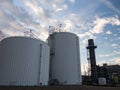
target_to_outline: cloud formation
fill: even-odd
[[[120,66],[120,57],[116,57],[112,59],[112,62],[115,64],[119,64]]]
[[[120,10],[113,5],[109,0],[100,0],[102,3],[106,5],[106,6],[119,14],[120,14]]]
[[[103,66],[103,64],[112,65],[120,65],[120,57],[114,57],[116,58],[112,58],[112,59],[108,61],[104,60],[100,61],[97,62],[97,65]]]
[[[58,6],[55,4],[53,4],[53,7],[56,12],[62,11],[67,9],[69,7],[65,4],[61,6]]]
[[[38,31],[38,30],[36,29],[41,28],[41,32],[46,32],[49,24],[52,25],[56,25],[59,21],[63,24],[63,29],[65,29],[65,31],[69,31],[78,34],[79,37],[80,35],[80,38],[88,37],[89,38],[95,38],[95,35],[93,34],[99,34],[103,32],[104,28],[107,24],[116,25],[120,25],[120,21],[117,16],[111,17],[103,17],[101,18],[97,16],[96,17],[94,21],[87,24],[83,22],[80,21],[82,20],[79,16],[79,15],[74,14],[70,14],[64,17],[61,17],[62,21],[61,22],[60,19],[53,17],[55,13],[64,10],[65,10],[69,7],[65,4],[62,3],[66,2],[64,0],[58,1],[59,0],[45,1],[47,0],[41,1],[37,0],[39,1],[30,0],[32,1],[27,0],[22,3],[26,6],[23,6],[27,8],[23,8],[22,6],[22,9],[17,7],[13,4],[13,1],[9,2],[5,2],[3,7],[5,7],[2,9],[4,13],[3,14],[5,13],[15,20],[15,24],[17,22],[18,29],[23,29],[23,27],[26,27],[30,25]],[[70,0],[70,2],[75,2],[75,0]],[[15,25],[11,24],[11,27],[15,27]],[[19,12],[19,14],[13,14],[17,12]],[[47,5],[49,7],[44,7]],[[107,34],[109,33],[107,32],[106,32]],[[95,6],[97,5],[96,3]],[[7,9],[10,8],[12,9]],[[24,14],[24,18],[23,16]],[[5,23],[7,23],[6,21]],[[11,23],[13,23],[12,21]],[[3,3],[2,4],[3,6]]]
[[[111,17],[107,17],[99,18],[98,15],[93,23],[94,26],[92,30],[89,31],[94,34],[94,33],[98,34],[102,32],[103,32],[104,28],[107,24],[115,25],[119,26],[117,25],[120,25],[120,21],[117,16]]]
[[[71,3],[75,3],[76,0],[69,0]]]
[[[116,26],[120,26],[120,20],[117,16],[107,17],[101,17],[103,18],[96,16],[93,22],[89,23],[87,27],[88,30],[83,30],[86,32],[83,33],[77,32],[78,36],[82,39],[83,39],[81,42],[81,44],[86,45],[87,43],[87,41],[89,38],[96,39],[96,35],[98,35],[102,33],[104,33],[105,29],[104,29],[107,25]],[[106,34],[110,34],[109,35],[113,33],[109,30],[106,32]]]
[[[110,57],[116,55],[120,55],[120,52],[113,52],[115,53],[107,54],[103,54],[97,56],[99,57]],[[115,44],[112,45],[113,47],[117,45]]]
[[[28,2],[27,5],[31,7],[29,10],[29,14],[27,10],[27,9],[16,7],[18,6],[15,6],[12,0],[7,1],[5,0],[2,1],[4,2],[0,3],[1,8],[0,9],[0,19],[1,17],[0,24],[0,28],[5,36],[7,37],[8,36],[17,36],[15,35],[19,36],[24,35],[24,31],[26,31],[31,29],[39,36],[37,37],[42,37],[42,40],[45,40],[46,39],[48,34],[49,33],[45,33],[48,32],[47,27],[49,26],[46,27],[43,22],[42,26],[41,24],[40,26],[40,20],[39,22],[38,18],[43,18],[41,19],[46,20],[53,21],[45,12],[42,8],[40,8],[35,5]],[[44,36],[40,33],[44,33],[47,34],[47,35]],[[32,17],[32,13],[30,12],[34,12],[34,14]],[[35,16],[37,17],[34,17]]]
[[[105,33],[109,35],[113,33],[111,31],[107,31],[107,32]]]

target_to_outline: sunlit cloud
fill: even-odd
[[[99,61],[98,60],[97,65],[102,66],[104,65],[102,64],[108,64],[109,66],[111,62],[109,62],[105,60],[100,60],[102,61]]]
[[[76,0],[69,0],[71,3],[75,3]]]
[[[91,29],[81,34],[80,33],[78,34],[80,37],[81,38],[87,37],[95,39],[94,33],[95,34],[99,34],[103,32],[104,31],[104,27],[109,24],[112,25],[120,26],[118,25],[120,25],[120,21],[117,16],[113,17],[105,17],[101,18],[97,16],[96,18],[95,16],[95,21],[94,19],[93,23],[90,24],[90,26],[86,26]],[[106,34],[112,34],[112,32],[108,31],[107,30]]]
[[[102,66],[104,65],[102,64],[113,65],[117,65],[115,64],[119,65],[118,64],[120,65],[120,57],[116,57],[114,58],[113,58],[109,61],[104,60],[100,61],[97,62],[97,65]]]
[[[55,4],[53,4],[53,7],[56,12],[62,11],[67,9],[68,6],[65,4],[61,6],[59,6]]]
[[[110,45],[113,47],[120,46],[118,44],[114,44]]]
[[[13,2],[7,2],[3,3],[5,4],[4,6],[0,8],[1,10],[0,18],[1,16],[0,24],[1,22],[0,27],[1,30],[2,28],[3,33],[8,36],[22,36],[24,35],[24,31],[29,31],[31,29],[35,32],[38,37],[41,36],[40,39],[41,37],[43,41],[44,40],[47,38],[48,33],[47,33],[46,32],[48,32],[48,28],[49,27],[45,25],[43,24],[45,23],[39,24],[42,22],[37,19],[35,21],[35,18],[29,16],[29,14],[33,14],[34,17],[34,14],[37,18],[41,18],[45,20],[45,21],[48,20],[50,22],[55,23],[54,20],[55,19],[50,19],[50,17],[46,16],[46,12],[42,9],[44,8],[39,8],[34,1],[34,0],[33,1],[33,3],[26,1],[25,3],[28,8],[29,6],[29,11],[30,13],[25,12],[24,9],[19,8],[13,5]],[[47,34],[45,36],[44,36],[40,34],[45,32],[45,33]],[[11,7],[10,8],[10,9],[7,8]],[[43,25],[45,26],[44,28]],[[23,16],[24,14],[24,18]]]
[[[120,40],[120,37],[118,37],[118,40]]]
[[[47,17],[43,8],[38,6],[37,4],[29,1],[24,1],[25,5],[27,6],[29,11],[27,12],[29,13],[33,16],[35,17],[35,16],[40,19],[44,21],[45,20],[49,18],[50,17]]]
[[[102,54],[97,56],[102,58],[105,57],[110,57],[116,55],[120,55],[120,52],[113,52],[115,53],[107,54]],[[115,43],[115,45],[116,45],[116,44]],[[113,46],[114,46],[114,45],[113,44]]]
[[[112,62],[115,64],[119,64],[120,66],[120,57],[116,57],[112,59]]]
[[[74,26],[73,22],[70,20],[66,20],[64,21],[65,25],[65,28],[63,29],[70,30],[70,28],[73,28]]]
[[[103,55],[99,55],[99,57],[110,57],[112,55],[110,54],[107,54]]]
[[[95,33],[98,34],[103,32],[104,28],[107,24],[115,25],[119,26],[117,25],[120,25],[120,19],[119,21],[118,17],[114,16],[116,17],[108,17],[100,18],[97,16],[93,24],[94,24],[94,26],[92,30],[90,30],[91,33]]]
[[[82,75],[88,75],[90,66],[87,64],[85,64],[81,66],[81,71]]]
[[[4,37],[16,36],[23,36],[25,34],[19,31],[13,32],[15,31],[11,28],[8,29],[4,29],[1,31],[5,34],[3,35],[7,35]]]
[[[113,33],[111,31],[107,31],[106,34],[110,34],[109,35]]]

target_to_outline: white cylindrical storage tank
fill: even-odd
[[[25,86],[29,86],[48,85],[49,75],[49,46],[45,43],[43,41],[27,37],[10,37],[1,41],[0,46],[0,85],[12,85]]]
[[[80,85],[82,81],[81,78],[80,62],[79,43],[79,38],[74,34],[66,32],[58,32],[51,34],[48,39],[48,42],[51,48],[50,66],[50,79],[52,83],[54,83],[58,82],[59,84],[66,85],[76,85],[76,84]]]

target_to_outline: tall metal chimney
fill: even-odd
[[[96,63],[95,52],[95,48],[96,48],[98,47],[94,45],[94,40],[93,39],[89,39],[88,42],[88,46],[86,47],[88,50],[89,54],[89,58],[91,66],[91,79],[93,84],[96,84],[97,82],[97,72]]]

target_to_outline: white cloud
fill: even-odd
[[[114,36],[117,36],[117,34],[114,34]]]
[[[43,8],[38,6],[36,3],[28,1],[23,2],[25,3],[25,4],[28,8],[28,13],[32,14],[34,16],[35,15],[41,19],[45,18],[43,19],[47,18],[45,16],[45,12]]]
[[[86,37],[87,38],[96,38],[94,34],[99,34],[103,32],[104,28],[107,24],[116,25],[120,25],[120,21],[117,16],[111,17],[107,17],[99,18],[101,17],[96,17],[93,23],[86,23],[83,18],[80,18],[80,16],[76,14],[72,13],[59,18],[54,18],[55,14],[60,11],[66,10],[68,8],[67,4],[63,3],[66,1],[64,0],[41,0],[43,1],[36,0],[38,1],[33,0],[29,1],[30,0],[23,0],[24,4],[24,8],[28,7],[24,10],[23,11],[19,8],[14,5],[11,5],[14,3],[7,3],[5,6],[3,3],[3,7],[11,13],[11,16],[9,13],[8,15],[12,17],[15,22],[12,21],[10,25],[9,23],[10,26],[16,28],[16,30],[21,28],[20,26],[22,26],[22,28],[30,24],[32,24],[32,28],[33,26],[35,31],[46,32],[48,28],[47,29],[48,25],[54,25],[60,21],[64,24],[63,27],[64,30],[65,28],[67,32],[68,31],[75,33],[81,37],[79,38],[83,38],[82,39]],[[89,6],[85,8],[85,12],[84,9],[81,14],[84,15],[87,10],[87,12],[89,11],[96,7],[96,6],[100,4],[97,2],[92,5],[89,5]],[[71,0],[69,1],[74,3],[77,0]],[[8,23],[9,21],[4,20],[2,21],[7,21],[4,23]],[[38,23],[40,24],[35,24],[37,23],[36,20],[40,21]],[[44,25],[45,27],[43,28],[40,26]],[[8,9],[8,5],[10,9],[11,8],[10,10]],[[18,14],[16,13],[17,11],[18,13]],[[41,28],[41,30],[38,29]],[[24,15],[25,17],[22,16]],[[17,21],[17,25],[16,23]]]
[[[58,20],[55,18],[53,17],[55,16],[57,12],[64,10],[68,9],[67,8],[67,5],[65,4],[60,4],[64,1],[59,1],[61,2],[54,0],[48,3],[47,1],[36,1],[32,0],[32,2],[31,2],[28,0],[26,1],[24,1],[24,3],[27,7],[28,8],[24,8],[27,10],[28,14],[32,15],[33,19],[39,20],[39,23],[42,24],[44,23],[46,26],[47,28],[49,24],[50,25],[55,25],[55,24]]]
[[[80,43],[87,46],[87,39],[85,39],[80,42]],[[85,47],[85,46],[84,45],[84,47]]]
[[[106,19],[108,22],[108,24],[116,25],[120,25],[120,19],[119,21],[118,16],[113,16],[115,17],[107,18]]]
[[[23,36],[23,33],[20,31],[16,31],[16,32],[11,28],[7,29],[2,29],[2,31],[6,36],[4,37],[15,36]]]
[[[104,28],[107,24],[116,25],[120,25],[120,19],[119,21],[118,17],[114,16],[116,17],[106,17],[102,18],[96,17],[96,18],[93,24],[94,24],[94,26],[92,30],[89,31],[94,34],[94,33],[98,34],[102,32],[103,32]]]
[[[90,72],[89,73],[90,67],[88,64],[83,64],[85,65],[81,65],[81,74],[84,75],[86,74],[87,76]]]
[[[106,34],[110,34],[109,35],[113,33],[111,31],[107,31]]]
[[[18,28],[16,29],[22,28],[20,27],[25,25],[24,22],[21,21],[22,17],[21,18],[20,20],[19,16],[24,14],[22,13],[21,9],[16,9],[18,8],[14,6],[13,3],[9,3],[7,2],[5,3],[1,3],[1,12],[0,13],[2,13],[2,15],[0,15],[1,20],[0,21],[1,23],[2,21],[2,27],[5,28],[9,27]],[[5,23],[7,27],[4,27]],[[20,14],[17,16],[15,15]],[[7,5],[9,6],[6,6]]]
[[[56,3],[61,3],[59,4],[64,3],[65,0],[50,0],[53,4],[53,2]],[[47,1],[48,0],[46,0],[46,1]]]
[[[120,65],[120,57],[115,57],[117,58],[113,58],[113,59],[108,61],[104,60],[97,62],[97,65],[102,66],[104,65],[102,64],[113,65],[117,65],[115,64],[119,65],[118,64]]]
[[[110,54],[102,54],[104,55],[100,54],[102,55],[98,55],[98,57],[108,57],[112,55]]]
[[[69,30],[74,27],[74,23],[70,20],[64,20],[65,27],[63,28],[68,31]]]
[[[120,46],[117,44],[113,44],[110,46],[115,47]]]
[[[105,60],[104,60],[97,62],[97,65],[102,66],[104,65],[102,64],[109,64],[111,63]]]
[[[21,21],[18,17],[14,15],[8,10],[4,8],[2,8],[4,15],[6,12],[6,14],[10,16],[8,17],[12,17],[10,18],[15,20],[14,23],[15,24],[16,22],[16,26],[18,23],[20,26],[24,26],[25,24],[25,23]],[[11,22],[10,24],[12,24]],[[14,28],[14,25],[13,26]]]
[[[57,12],[62,11],[67,9],[68,7],[66,4],[59,6],[56,4],[54,4],[52,5],[55,11]]]
[[[64,11],[65,10],[69,7],[65,4],[63,6]]]
[[[71,3],[75,3],[76,0],[69,0]]]
[[[120,40],[120,37],[118,37],[118,40]]]
[[[113,58],[112,61],[114,64],[119,64],[120,66],[120,57],[115,57],[117,58]]]
[[[115,53],[107,54],[102,54],[97,56],[103,58],[104,57],[108,57],[116,55],[120,55],[120,52],[113,52]],[[117,45],[115,44],[113,44],[113,47]]]
[[[104,3],[103,4],[107,5],[108,7],[109,8],[116,12],[120,14],[120,10],[113,5],[109,0],[98,0]]]
[[[120,52],[114,51],[115,54],[118,55],[120,54]]]
[[[84,30],[84,33],[81,33],[82,31],[77,32],[79,31],[75,32],[75,30],[72,32],[74,32],[82,39],[86,39],[84,38],[88,39],[89,38],[96,39],[95,34],[99,34],[103,32],[104,31],[104,27],[109,24],[111,25],[115,25],[119,26],[120,25],[120,21],[117,16],[109,17],[105,17],[101,18],[97,16],[96,16],[94,21],[92,22],[94,23],[90,23],[87,25],[85,24],[80,22],[80,20],[76,21],[78,20],[75,21],[75,20],[71,20],[71,24],[69,25],[68,26],[69,29],[70,25],[74,28],[76,27],[75,23],[79,23],[80,26],[79,27],[78,26],[79,30]],[[112,32],[108,31],[107,30],[106,34],[112,34]],[[76,15],[73,14],[72,17],[74,16],[74,19],[76,18]]]
[[[84,34],[79,34],[80,38],[88,37],[89,38],[94,38],[93,34],[92,33],[88,31],[89,32],[82,33]]]
[[[102,66],[104,65],[102,64],[113,65],[119,64],[120,66],[120,57],[114,57],[116,58],[112,58],[112,59],[108,61],[104,60],[100,61],[97,62],[97,65]]]
[[[96,33],[97,34],[102,32],[104,27],[107,22],[106,20],[98,17],[97,16],[94,22],[93,21],[94,26],[92,30],[89,32],[94,33]]]
[[[107,37],[103,38],[107,40],[108,38]]]
[[[8,36],[14,36],[18,35],[20,36],[24,34],[24,31],[27,31],[31,29],[36,32],[38,36],[42,36],[39,38],[43,38],[41,39],[44,40],[47,38],[48,32],[48,26],[51,22],[52,24],[57,22],[56,20],[51,18],[51,16],[49,16],[49,12],[48,12],[42,8],[38,6],[38,0],[37,2],[33,0],[29,1],[28,0],[24,1],[24,8],[19,6],[19,7],[16,6],[12,3],[14,2],[9,2],[5,0],[2,0],[4,1],[0,3],[1,6],[0,11],[0,19],[1,17],[0,24],[0,30],[1,28],[3,32],[4,30],[4,34]],[[40,35],[42,34],[40,33],[45,33],[43,37],[43,35],[44,34]],[[66,8],[65,5],[64,7]],[[42,26],[44,25],[45,27]],[[27,5],[27,9],[26,7]]]

